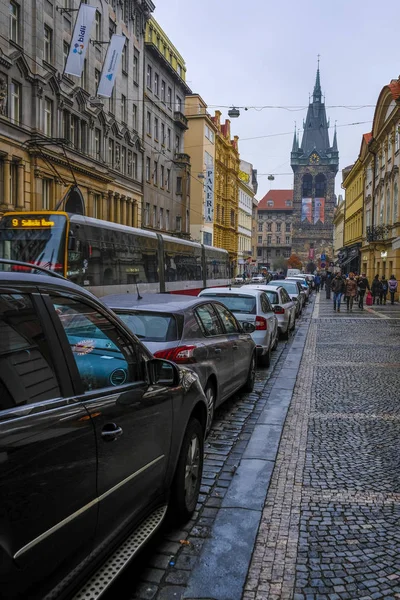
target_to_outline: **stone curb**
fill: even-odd
[[[239,600],[242,595],[266,498],[285,421],[292,397],[311,320],[311,314],[303,328],[299,330],[285,358],[279,374],[266,384],[263,394],[269,394],[265,407],[260,414],[234,476],[215,519],[211,537],[205,541],[198,559],[191,573],[183,598],[193,600],[203,599],[222,600]]]

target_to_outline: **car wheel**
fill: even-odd
[[[211,383],[207,383],[204,393],[206,397],[207,403],[207,417],[206,434],[208,434],[211,428],[213,422],[215,409],[215,405],[216,395],[214,387]]]
[[[254,352],[253,354],[250,363],[246,382],[243,387],[243,391],[248,392],[252,392],[254,388],[255,380],[256,364],[256,360]]]
[[[174,517],[174,521],[178,523],[183,523],[188,521],[191,517],[195,509],[197,504],[201,481],[203,465],[204,433],[202,428],[198,420],[193,418],[189,422],[184,436],[171,491],[171,511]]]
[[[262,367],[267,367],[267,369],[270,365],[271,359],[271,348],[269,348],[267,352],[259,357],[259,365]]]

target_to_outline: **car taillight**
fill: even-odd
[[[283,314],[285,313],[285,309],[282,307],[278,305],[276,306],[274,306],[273,309],[275,314]]]
[[[267,320],[263,317],[256,317],[255,326],[256,330],[267,330]]]
[[[196,362],[196,361],[193,355],[196,346],[192,345],[180,346],[164,350],[157,351],[154,353],[154,357],[172,361],[178,363],[183,364],[188,363],[192,363]]]

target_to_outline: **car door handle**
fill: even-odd
[[[115,440],[123,434],[123,429],[114,423],[107,423],[103,428],[101,434],[102,438],[106,441],[113,441]]]
[[[221,348],[215,348],[214,351],[215,353],[220,354],[222,352]]]

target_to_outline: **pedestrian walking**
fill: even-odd
[[[353,273],[350,273],[348,278],[345,283],[345,294],[347,305],[347,311],[352,312],[354,300],[356,296],[357,292],[357,283]]]
[[[340,312],[341,299],[344,292],[345,294],[346,284],[340,272],[338,272],[333,280],[332,280],[330,288],[332,289],[333,295],[334,311]]]
[[[332,276],[331,272],[327,272],[325,280],[325,287],[326,295],[326,299],[330,299],[331,297],[331,288]]]
[[[380,304],[386,304],[388,288],[388,282],[386,279],[384,275],[383,274],[381,279],[380,298]]]
[[[392,306],[394,304],[394,300],[395,292],[397,291],[398,283],[393,273],[390,278],[388,283],[388,287],[390,295],[391,302]]]
[[[362,273],[358,280],[358,305],[361,310],[364,310],[364,299],[366,292],[367,289],[370,290],[370,286],[367,278],[365,273]]]
[[[371,286],[371,291],[373,298],[373,304],[375,304],[375,299],[377,304],[379,304],[379,300],[381,287],[381,283],[379,279],[379,274],[375,275],[375,276]]]
[[[321,291],[322,289],[323,291],[326,280],[327,275],[326,271],[322,271],[321,276]]]
[[[316,293],[318,293],[320,289],[321,282],[321,278],[319,274],[318,273],[315,277],[314,281]]]

